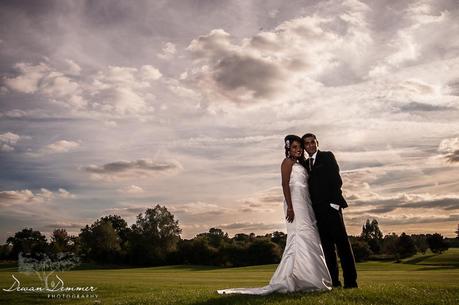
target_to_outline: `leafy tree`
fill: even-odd
[[[86,225],[85,228],[81,229],[79,236],[81,244],[81,254],[88,259],[100,263],[115,263],[120,261],[122,255],[119,237],[111,222],[109,221],[99,219],[95,223],[90,226]]]
[[[177,252],[181,262],[186,264],[207,265],[224,265],[229,266],[230,264],[226,261],[227,257],[225,257],[220,253],[222,249],[218,249],[211,246],[206,236],[201,235],[189,240],[180,240],[178,244],[178,250]]]
[[[415,244],[417,251],[423,254],[425,254],[427,250],[429,247],[427,241],[427,236],[424,234],[412,234],[411,237],[413,240]]]
[[[58,229],[55,229],[52,234],[51,239],[50,245],[52,250],[54,253],[67,252],[75,252],[75,245],[74,241],[71,236],[69,236],[66,230],[62,228]]]
[[[218,256],[218,249],[215,248],[209,245],[209,243],[207,239],[201,236],[202,237],[197,237],[193,239],[192,244],[192,254],[191,259],[192,263],[198,264],[209,265],[218,265],[218,262],[216,260]]]
[[[221,229],[217,228],[211,228],[208,233],[201,233],[196,236],[201,237],[202,237],[207,239],[210,245],[217,248],[223,245],[224,242],[228,242],[229,241],[228,234],[222,231]]]
[[[45,236],[38,231],[35,231],[31,228],[24,228],[22,231],[16,232],[14,236],[7,239],[7,244],[11,245],[12,247],[10,254],[12,259],[17,259],[20,252],[22,252],[25,254],[32,255],[40,253],[45,253],[49,250],[47,242]]]
[[[233,239],[233,241],[237,242],[246,243],[250,241],[250,236],[247,234],[242,233],[238,233],[237,235],[236,233]]]
[[[449,247],[444,238],[441,234],[436,233],[432,235],[428,235],[427,240],[429,247],[433,253],[437,253],[441,254],[442,252],[447,250]]]
[[[247,249],[247,259],[251,265],[268,264],[277,263],[279,262],[282,254],[281,249],[278,245],[265,238],[258,238],[250,244]]]
[[[282,251],[284,250],[286,244],[287,234],[284,233],[280,231],[276,231],[271,234],[271,241],[275,243],[281,247]]]
[[[351,237],[349,237],[352,248],[354,255],[355,260],[358,262],[367,261],[371,253],[371,251],[367,243],[363,240],[359,238]]]
[[[164,207],[157,205],[153,208],[147,209],[144,214],[138,214],[136,224],[131,226],[129,253],[131,263],[146,265],[159,265],[165,263],[169,254],[177,250],[177,245],[180,239],[181,230],[173,215]]]
[[[408,257],[413,255],[417,252],[415,244],[412,238],[408,235],[407,235],[403,232],[398,239],[397,243],[396,244],[397,253],[400,258]]]
[[[382,249],[383,253],[395,256],[397,256],[397,251],[398,235],[394,233],[392,233],[384,236],[383,243],[383,247]]]
[[[249,265],[247,257],[247,245],[240,242],[234,241],[236,242],[226,244],[221,248],[219,253],[224,257],[223,265],[228,267],[233,266],[245,266]]]
[[[0,260],[5,260],[11,258],[12,245],[8,244],[2,244],[4,245],[0,245]]]
[[[109,222],[111,223],[114,230],[115,230],[119,237],[122,243],[127,241],[130,230],[128,226],[126,221],[121,217],[117,215],[108,215],[110,216],[105,216],[100,219],[102,221]]]
[[[365,225],[362,226],[362,232],[360,236],[362,240],[366,241],[368,244],[372,252],[376,254],[381,252],[382,245],[383,235],[379,227],[378,220],[374,219],[370,222],[369,218],[368,220],[367,218]]]
[[[126,261],[128,250],[129,252],[129,238],[131,230],[128,226],[127,222],[120,216],[116,215],[110,215],[108,216],[104,216],[99,220],[106,222],[110,222],[118,237],[120,248],[119,253],[120,259],[120,263]]]

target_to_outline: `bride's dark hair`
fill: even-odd
[[[295,141],[299,143],[300,143],[301,148],[304,150],[304,144],[303,139],[296,135],[287,135],[284,139],[284,143],[285,155],[288,159],[289,155],[289,151],[292,144]],[[306,162],[304,155],[304,151],[303,151],[301,156],[298,160],[300,164],[306,168],[307,165]]]

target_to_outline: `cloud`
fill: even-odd
[[[453,138],[443,139],[440,144],[438,148],[438,151],[443,154],[444,157],[448,162],[453,163],[459,162],[459,138],[455,137],[457,138]]]
[[[157,54],[158,57],[165,60],[169,60],[169,59],[173,58],[177,51],[176,49],[176,45],[174,43],[169,42],[165,43],[161,51],[163,52]]]
[[[224,208],[217,205],[204,202],[191,202],[188,203],[171,206],[170,210],[178,215],[183,214],[187,216],[212,217],[212,216],[221,215],[228,213],[230,211],[226,208]]]
[[[48,64],[43,62],[36,65],[28,63],[21,62],[14,65],[19,74],[15,77],[7,77],[3,79],[5,84],[9,89],[20,93],[31,94],[38,93],[48,98],[51,102],[62,103],[65,105],[71,105],[78,108],[85,107],[87,103],[82,97],[83,91],[80,83],[75,78],[71,76],[56,70]],[[76,63],[69,61],[70,67],[69,73],[76,73],[77,67]]]
[[[458,110],[454,107],[440,106],[424,103],[415,102],[411,102],[404,105],[400,106],[400,111],[405,112],[411,112],[422,111],[426,112],[439,111]]]
[[[236,205],[237,211],[241,211],[245,213],[251,213],[255,214],[266,213],[271,214],[269,213],[279,212],[283,206],[284,198],[281,187],[274,187],[265,190],[254,193],[253,195],[247,196],[247,198],[239,200]]]
[[[46,111],[38,109],[31,110],[11,109],[13,110],[1,111],[0,113],[0,117],[3,118],[13,120],[40,119],[45,119],[53,117],[53,115]]]
[[[71,198],[75,198],[75,195],[62,188],[58,189],[57,193],[44,188],[41,188],[40,191],[34,193],[34,192],[28,189],[18,190],[4,191],[0,191],[0,205],[5,206],[3,207],[21,204],[39,204],[43,203],[48,202],[56,198],[62,198],[66,199]]]
[[[211,102],[229,101],[241,105],[253,104],[259,102],[304,99],[325,86],[332,87],[353,84],[390,75],[396,71],[424,61],[428,58],[436,58],[459,48],[453,37],[459,33],[454,24],[453,12],[439,11],[434,6],[414,4],[395,8],[390,5],[385,9],[397,16],[397,24],[382,29],[380,24],[387,15],[381,14],[381,6],[355,1],[343,1],[339,3],[334,2],[322,3],[315,6],[309,15],[284,21],[269,31],[263,31],[246,38],[236,41],[236,37],[222,29],[213,29],[206,35],[193,39],[187,48],[194,60],[193,66],[187,71],[185,84],[204,93]],[[418,90],[419,95],[431,94],[429,86],[421,86],[422,82],[410,84],[408,79],[403,85],[409,90]],[[447,43],[440,34],[444,28],[453,28],[447,33],[450,38]]]
[[[246,200],[243,200],[239,202],[239,204],[240,208],[238,210],[245,213],[270,213],[274,212],[274,209],[272,209],[272,205],[270,204],[257,203]],[[279,205],[279,203],[276,204]]]
[[[282,207],[284,200],[283,192],[281,187],[276,186],[276,187],[269,188],[258,192],[247,198],[253,202],[257,205],[259,206],[278,207]]]
[[[8,133],[0,134],[0,141],[4,143],[12,144],[16,144],[19,140],[21,137],[18,135],[10,132],[6,132]]]
[[[261,33],[250,39],[246,39],[239,44],[234,44],[230,34],[221,29],[214,29],[208,34],[193,40],[187,48],[195,60],[195,66],[187,74],[187,83],[197,87],[208,95],[210,99],[225,100],[239,104],[250,103],[262,100],[276,98],[286,90],[291,89],[288,84],[295,81],[295,77],[303,78],[312,73],[319,65],[313,65],[309,62],[314,60],[321,61],[321,57],[326,57],[327,53],[322,50],[320,46],[315,45],[311,46],[310,40],[307,48],[305,40],[309,38],[318,44],[327,43],[329,38],[328,33],[324,33],[318,25],[323,20],[309,16],[308,18],[298,19],[281,25],[273,32]],[[324,39],[319,42],[319,35]],[[309,79],[305,82],[315,83]],[[308,53],[318,51],[312,55]]]
[[[90,102],[86,110],[101,113],[106,112],[121,116],[128,115],[145,114],[153,112],[155,107],[151,104],[155,98],[153,94],[149,91],[151,82],[158,80],[161,76],[159,70],[150,65],[143,65],[140,69],[128,67],[114,66],[110,66],[103,70],[98,71],[95,75],[88,79],[92,82],[84,85],[87,92],[85,96]]]
[[[11,77],[4,77],[3,82],[8,89],[25,94],[37,94],[47,98],[49,103],[66,108],[72,114],[79,112],[96,113],[102,115],[112,114],[120,116],[146,114],[155,111],[152,102],[156,99],[151,89],[151,83],[160,79],[162,75],[158,69],[150,65],[144,65],[139,68],[116,66],[110,66],[90,74],[80,75],[81,69],[77,63],[71,60],[66,60],[66,67],[59,69],[48,63],[40,63],[35,65],[23,62],[16,64],[17,76]]]
[[[448,154],[446,157],[449,162],[454,163],[459,162],[459,150],[455,150],[454,152]]]
[[[143,193],[144,191],[145,190],[141,187],[136,185],[129,185],[131,186],[127,186],[118,190],[120,193],[135,194]]]
[[[447,85],[447,92],[452,95],[455,96],[459,96],[459,79],[453,79],[455,80],[451,80]]]
[[[401,67],[421,62],[424,62],[441,54],[447,54],[458,47],[455,39],[451,35],[457,35],[458,29],[452,25],[455,23],[454,10],[449,10],[440,6],[436,7],[434,2],[420,1],[411,2],[406,8],[404,8],[398,13],[401,27],[399,27],[395,35],[388,41],[386,45],[383,59],[369,73],[370,77],[378,75],[378,70],[384,74],[388,74]],[[452,28],[452,31],[442,31],[446,28]],[[442,36],[437,34],[442,32]]]
[[[195,58],[195,64],[187,75],[191,82],[209,95],[211,100],[226,100],[241,104],[249,104],[268,100],[303,99],[310,96],[312,92],[323,89],[323,85],[329,86],[346,85],[364,80],[381,49],[380,40],[371,23],[376,14],[371,6],[359,1],[343,1],[339,3],[321,3],[312,8],[310,15],[284,21],[270,31],[263,31],[235,43],[232,35],[221,29],[214,29],[209,33],[193,40],[187,49]]]
[[[35,152],[30,151],[26,153],[27,156],[34,157],[41,157],[46,155],[59,154],[67,153],[76,150],[79,146],[80,148],[80,144],[79,142],[64,140],[60,140],[49,144]]]
[[[15,150],[14,146],[22,139],[30,139],[30,137],[26,136],[20,136],[14,133],[10,132],[5,132],[7,133],[0,134],[0,152],[10,152]]]
[[[76,195],[69,192],[65,189],[61,188],[59,188],[57,194],[56,192],[56,196],[60,198],[66,198],[64,199],[72,198],[70,199],[76,198]]]
[[[1,191],[0,194],[0,202],[4,204],[6,203],[9,204],[17,202],[23,203],[26,202],[42,202],[46,199],[49,198],[49,193],[46,189],[42,189],[40,193],[34,194],[30,190],[26,189],[27,190],[7,191]]]
[[[66,73],[72,75],[80,75],[82,68],[74,61],[70,59],[66,59],[65,62],[67,65],[67,69]]]
[[[362,196],[356,195],[354,200],[351,200],[351,204],[358,209],[357,213],[365,212],[366,213],[373,213],[380,214],[392,212],[396,210],[401,211],[408,209],[434,209],[438,211],[444,211],[459,210],[459,196],[454,194],[450,195],[417,194],[411,194],[403,193],[392,196],[384,196],[374,193],[368,193]],[[424,213],[425,211],[420,212]]]
[[[2,143],[1,145],[0,143],[0,152],[9,152],[14,151],[14,147],[11,146],[7,144]]]
[[[287,76],[284,70],[268,59],[263,58],[255,53],[251,54],[230,43],[230,35],[221,29],[217,29],[212,31],[207,35],[192,41],[188,49],[197,58],[201,57],[198,61],[206,60],[207,65],[201,67],[201,71],[190,75],[201,85],[201,89],[209,92],[214,91],[222,96],[229,95],[227,96],[241,99],[244,95],[246,100],[253,98],[266,98],[274,96],[278,89],[282,84],[279,80]],[[229,96],[232,91],[235,95]],[[231,101],[237,101],[232,98]]]
[[[63,153],[68,152],[75,149],[79,147],[81,145],[77,142],[64,140],[60,140],[60,141],[55,142],[48,145],[43,149],[48,153]]]
[[[133,217],[145,212],[151,206],[145,205],[134,205],[130,205],[121,207],[112,208],[104,210],[105,213],[107,213],[121,216],[126,217]]]
[[[87,226],[87,223],[82,223],[84,222],[79,223],[65,222],[56,222],[58,223],[53,223],[47,224],[43,226],[44,228],[53,229],[61,228],[66,229],[79,229],[85,227],[86,224]]]
[[[217,205],[204,202],[188,202],[190,203],[176,204],[166,204],[167,209],[178,218],[181,222],[194,221],[198,220],[203,221],[208,221],[213,219],[218,216],[223,216],[233,212],[231,210]],[[105,212],[119,215],[129,217],[135,216],[141,213],[145,212],[145,210],[151,207],[151,204],[128,204],[123,206],[114,208],[106,209]]]
[[[142,79],[148,81],[154,81],[160,79],[162,76],[161,72],[156,68],[150,65],[145,65],[140,68],[141,77]]]
[[[19,72],[18,76],[11,78],[5,78],[4,81],[5,85],[10,89],[23,93],[32,93],[36,92],[39,88],[40,81],[50,72],[50,68],[45,63],[41,63],[37,65],[32,65],[28,63],[18,63],[14,66]]]
[[[100,166],[92,165],[81,168],[86,172],[90,173],[92,178],[96,180],[112,181],[128,179],[135,179],[141,177],[145,177],[154,176],[158,174],[174,174],[183,169],[182,166],[178,161],[162,162],[153,161],[149,159],[140,159],[133,161],[119,161],[105,164]]]
[[[205,136],[196,137],[192,137],[186,140],[187,141],[174,142],[173,145],[194,146],[199,147],[203,145],[219,145],[223,146],[232,145],[237,145],[239,144],[244,145],[248,145],[252,144],[279,140],[280,136],[278,135],[273,135],[263,136],[260,135],[256,136],[232,137],[220,137],[222,138]]]
[[[377,219],[381,226],[397,225],[404,225],[427,224],[440,224],[446,222],[453,222],[459,220],[459,214],[445,215],[422,215],[424,214],[416,215],[386,215],[370,214],[366,214],[358,217],[346,217],[346,222],[350,225],[355,225],[360,226],[364,223],[366,219]],[[435,231],[435,228],[431,228],[431,230]]]

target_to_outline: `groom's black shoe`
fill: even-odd
[[[332,285],[333,288],[338,288],[342,287],[342,285],[340,281],[336,281],[338,282],[333,282]]]
[[[347,283],[344,285],[344,289],[358,288],[358,286],[356,282],[352,283]]]

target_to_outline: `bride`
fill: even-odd
[[[220,294],[241,294],[266,295],[275,292],[320,291],[332,289],[330,273],[327,268],[321,244],[314,214],[309,194],[307,182],[308,175],[304,166],[303,147],[303,141],[299,136],[289,135],[284,138],[286,157],[281,164],[282,185],[284,196],[284,212],[286,216],[287,238],[285,249],[281,261],[267,286],[254,288],[235,288],[216,290]]]

